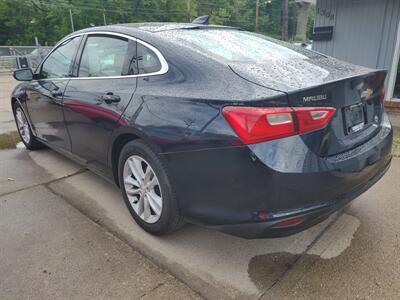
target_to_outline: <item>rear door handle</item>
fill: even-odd
[[[51,95],[54,97],[61,97],[63,94],[61,90],[59,89],[55,89],[51,91]]]
[[[102,99],[105,103],[110,104],[120,102],[121,100],[120,96],[116,95],[115,96],[112,92],[108,92],[110,93],[107,93],[102,96],[101,97],[101,101]]]

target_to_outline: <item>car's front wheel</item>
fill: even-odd
[[[141,140],[135,140],[125,145],[121,153],[119,160],[119,182],[125,202],[131,214],[137,223],[145,230],[150,233],[157,235],[163,235],[171,232],[178,228],[181,223],[181,218],[177,202],[169,179],[167,170],[165,165],[157,155],[154,150]]]
[[[18,102],[16,102],[13,107],[14,118],[15,118],[16,123],[18,132],[22,141],[27,149],[32,150],[34,150],[39,149],[43,147],[43,144],[39,142],[33,134],[29,124],[26,116],[22,108]]]

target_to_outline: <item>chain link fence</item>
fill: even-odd
[[[41,61],[51,49],[51,47],[19,46],[0,46],[0,73],[9,73],[17,69],[22,68],[26,68],[30,67],[34,70],[39,65]]]

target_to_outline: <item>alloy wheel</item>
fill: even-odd
[[[17,109],[16,107],[15,113],[18,130],[23,140],[28,145],[31,139],[31,136],[28,122],[26,118],[24,113],[20,107],[18,107]]]
[[[125,190],[131,207],[140,218],[147,223],[156,223],[161,217],[163,202],[160,184],[158,179],[153,169],[147,161],[138,155],[132,155],[125,161],[123,172],[123,177]]]

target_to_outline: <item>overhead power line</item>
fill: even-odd
[[[34,8],[44,12],[54,8],[64,8],[68,11],[72,30],[74,31],[74,24],[73,15],[79,15],[80,10],[96,11],[101,12],[102,21],[105,26],[107,24],[106,15],[115,14],[136,18],[141,16],[148,17],[177,16],[187,21],[191,19],[191,5],[187,5],[186,10],[183,6],[181,10],[167,10],[163,7],[153,8],[140,7],[134,10],[133,6],[129,7],[124,6],[111,8],[107,7],[107,3],[103,6],[94,2],[77,3],[73,1],[59,0],[51,0],[47,1],[43,0],[13,0],[16,1],[22,1],[30,3]],[[247,8],[243,6],[239,8],[234,6],[229,6],[203,1],[197,3],[197,7],[210,8],[211,16],[223,20],[229,24],[248,25],[255,24],[255,30],[259,32],[260,23],[268,22],[272,18],[282,18],[281,14],[282,10],[278,7],[268,7],[268,13],[259,7],[264,6],[257,0],[255,7]],[[297,20],[297,16],[290,16],[286,13],[284,23]],[[225,9],[223,16],[218,14],[218,9]]]
[[[93,3],[87,2],[84,4],[77,4],[72,2],[72,4],[63,0],[53,0],[50,2],[44,2],[39,0],[41,4],[48,7],[53,6],[62,5],[67,8],[72,8],[92,10],[103,11],[107,12],[116,13],[126,14],[130,13],[133,9],[132,7],[118,7],[118,9],[99,6]],[[167,14],[171,15],[176,14],[187,14],[187,10],[170,10],[166,11],[162,9],[146,8],[139,8],[132,13],[137,14],[143,14],[147,13],[151,15],[159,13],[160,14]],[[237,12],[248,12],[255,13],[254,9],[248,8],[243,8],[231,7],[232,11]],[[218,8],[228,8],[222,5],[213,3],[206,3],[202,2],[200,6],[210,6]],[[268,12],[276,12],[276,16],[280,16],[281,10],[278,8],[271,8]],[[31,0],[31,2],[35,3],[35,0]],[[260,15],[264,12],[261,10]],[[35,7],[38,7],[36,3]],[[27,1],[23,0],[21,1]]]

